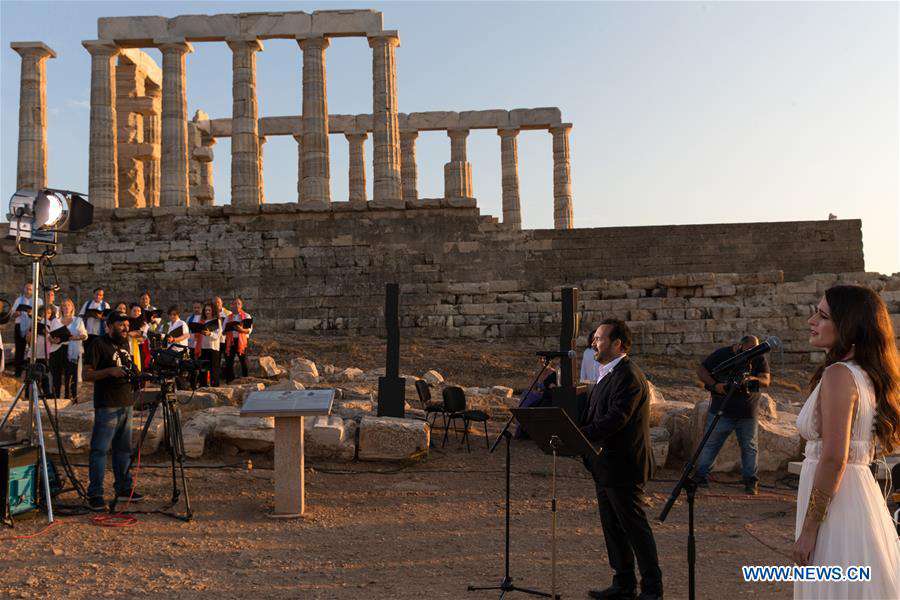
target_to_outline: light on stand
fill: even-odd
[[[57,243],[57,234],[62,231],[75,231],[91,225],[93,218],[93,206],[79,193],[67,190],[48,189],[36,190],[19,190],[10,199],[7,217],[9,222],[8,237],[18,240],[27,240],[34,243],[54,245]]]

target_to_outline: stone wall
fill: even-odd
[[[159,305],[183,305],[212,294],[242,295],[260,330],[382,333],[384,283],[400,282],[403,334],[433,337],[505,337],[545,345],[558,337],[560,285],[579,287],[584,324],[612,315],[633,321],[641,351],[664,354],[701,353],[746,331],[785,338],[792,360],[806,360],[804,319],[827,285],[839,276],[810,274],[859,272],[863,268],[861,226],[859,220],[808,222],[517,231],[498,224],[494,218],[479,215],[471,198],[410,201],[406,210],[380,210],[336,202],[328,211],[302,211],[296,203],[255,207],[210,207],[97,210],[95,225],[82,232],[67,235],[55,264],[65,290],[84,300],[95,285],[105,285],[109,300],[134,299],[139,290],[150,289]],[[5,240],[0,255],[0,275],[10,296],[27,276],[25,263]],[[841,275],[845,279],[876,279],[896,313],[900,279],[862,275]]]

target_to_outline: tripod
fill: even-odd
[[[171,464],[172,492],[170,503],[153,512],[166,515],[186,522],[190,521],[193,516],[185,473],[184,464],[185,453],[180,414],[177,408],[177,399],[174,379],[164,378],[159,381],[160,389],[153,401],[148,415],[143,427],[136,452],[142,447],[145,439],[158,407],[162,407],[164,430],[164,442],[169,452]],[[182,491],[184,495],[186,511],[184,515],[180,515],[174,512],[167,512],[177,504]],[[179,489],[179,473],[180,477],[181,488]]]
[[[490,449],[491,454],[495,451],[501,440],[505,440],[505,566],[504,575],[499,585],[489,586],[468,586],[468,591],[500,590],[499,600],[502,600],[507,592],[518,592],[543,597],[552,597],[548,593],[516,586],[510,574],[510,491],[511,469],[511,454],[510,447],[512,435],[509,431],[515,417],[510,417]],[[527,398],[549,365],[549,361],[545,358],[542,363],[542,367],[532,382],[523,398]]]
[[[728,390],[724,399],[689,461],[685,464],[681,476],[672,491],[660,515],[659,520],[664,522],[683,488],[685,490],[688,507],[688,538],[687,549],[689,600],[695,600],[696,594],[696,545],[694,520],[697,483],[692,476],[700,455],[721,417],[725,408],[748,374],[745,370],[732,377],[728,384]]]
[[[19,400],[24,397],[28,403],[29,414],[26,437],[33,445],[36,432],[37,442],[40,452],[41,471],[44,495],[46,503],[48,524],[54,521],[47,458],[40,409],[41,397],[39,384],[47,373],[44,365],[37,362],[36,355],[38,331],[38,308],[36,300],[33,307],[30,332],[31,350],[24,380],[11,405],[0,424],[0,432],[8,421]],[[47,250],[39,255],[29,254],[32,258],[32,283],[33,295],[35,300],[40,289],[41,269],[41,264],[43,260],[49,261],[56,252]]]

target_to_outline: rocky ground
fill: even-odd
[[[87,516],[61,517],[61,525],[31,539],[13,539],[13,535],[37,533],[43,525],[39,516],[19,519],[16,529],[0,535],[4,552],[0,561],[0,597],[160,597],[237,598],[252,594],[288,598],[457,598],[467,596],[466,583],[494,582],[502,572],[502,453],[487,455],[483,436],[474,432],[471,454],[451,442],[446,449],[428,447],[429,433],[420,419],[385,423],[371,416],[373,393],[384,358],[384,343],[376,339],[332,339],[257,339],[255,363],[255,376],[231,387],[182,395],[186,442],[195,466],[188,472],[196,519],[187,525],[158,515],[140,515],[134,527],[113,529],[94,526]],[[794,495],[780,471],[764,475],[769,488],[757,498],[743,496],[735,485],[717,484],[698,501],[699,597],[716,592],[740,597],[789,598],[789,586],[742,583],[740,564],[784,564],[792,537]],[[471,403],[492,413],[491,432],[497,433],[518,391],[527,387],[536,361],[530,349],[511,350],[497,343],[411,341],[404,344],[401,370],[409,375],[407,397],[412,417],[421,416],[411,380],[420,376],[433,383],[435,399],[446,382],[464,386]],[[338,388],[334,417],[307,424],[309,517],[300,521],[273,520],[264,516],[272,507],[271,422],[239,418],[237,410],[244,393],[264,389]],[[648,487],[648,511],[655,516],[661,509],[681,461],[701,429],[705,395],[692,378],[693,362],[675,358],[641,361],[655,387],[653,407],[654,449],[660,463],[669,463]],[[559,582],[565,596],[578,597],[609,579],[591,480],[578,462],[563,459],[560,470]],[[527,442],[514,443],[513,574],[521,585],[549,588],[549,460]],[[776,368],[776,378],[761,429],[764,467],[777,470],[800,450],[793,422],[806,373]],[[669,597],[686,598],[686,509],[680,504],[666,523],[655,526]],[[64,441],[77,463],[84,463],[92,410],[84,401],[59,411]],[[152,467],[164,460],[161,454],[146,456],[158,447],[161,431],[152,430],[139,479],[150,506],[168,494],[167,470]],[[736,448],[724,448],[718,467],[727,471],[735,466]],[[15,383],[6,377],[0,384],[10,392]],[[89,400],[89,386],[84,387],[81,400]],[[723,473],[719,479],[733,481],[737,476]]]

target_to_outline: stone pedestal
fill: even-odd
[[[302,127],[301,156],[302,168],[302,179],[300,183],[300,204],[306,208],[327,209],[331,203],[327,97],[326,84],[325,51],[329,44],[329,39],[320,35],[297,40],[303,52]]]
[[[521,229],[521,218],[518,169],[517,143],[518,129],[499,129],[497,132],[501,139],[502,204],[503,224],[513,229]]]
[[[189,206],[187,120],[185,78],[185,66],[186,54],[193,51],[192,45],[182,40],[153,40],[163,54],[162,111],[162,142],[160,207]]]
[[[397,82],[395,50],[399,45],[399,37],[394,31],[383,35],[369,37],[369,44],[373,52],[373,167],[374,174],[373,199],[384,206],[401,208],[405,206],[401,181],[401,158],[398,116]]]
[[[419,134],[418,131],[400,131],[401,155],[402,194],[404,201],[414,201],[418,199],[417,180],[416,141]]]
[[[572,127],[571,123],[565,123],[558,126],[549,128],[553,139],[553,183],[554,205],[554,229],[568,229],[573,227],[573,196],[572,192],[569,135]]]
[[[349,146],[349,202],[356,204],[365,204],[367,200],[365,170],[365,148],[364,143],[368,136],[366,132],[345,133]]]
[[[91,202],[95,207],[111,209],[116,207],[118,192],[116,133],[115,61],[118,50],[114,43],[103,41],[85,41],[81,44],[88,50],[92,58],[90,112],[89,155],[89,176],[88,191]]]
[[[284,518],[302,516],[305,511],[305,492],[304,469],[305,465],[304,448],[304,417],[285,417],[275,416],[274,466],[275,476],[275,503],[273,516]]]
[[[445,198],[473,197],[472,186],[471,165],[467,162],[466,153],[466,143],[469,129],[452,129],[447,131],[451,141],[451,160],[444,167],[445,189]]]
[[[229,38],[227,42],[232,51],[233,84],[232,89],[233,100],[232,123],[231,178],[231,204],[238,206],[258,206],[261,202],[261,188],[260,155],[258,121],[258,107],[256,89],[256,52],[262,50],[262,45],[258,39],[241,39]]]
[[[57,57],[54,51],[41,42],[12,42],[10,47],[21,56],[19,108],[18,153],[16,189],[38,190],[47,186],[46,108],[46,59]]]

